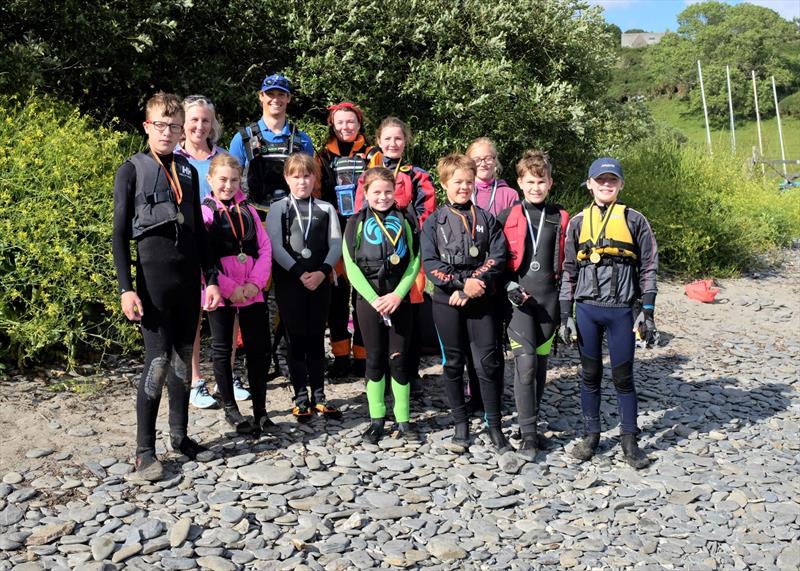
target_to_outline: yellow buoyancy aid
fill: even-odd
[[[619,204],[614,204],[607,209],[605,216],[601,216],[600,208],[593,204],[583,210],[583,221],[579,237],[577,257],[579,261],[590,261],[597,264],[603,257],[621,257],[633,260],[637,258],[633,239],[626,222],[625,214],[626,206]],[[600,259],[593,255],[599,255]]]

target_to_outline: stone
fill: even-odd
[[[508,451],[500,456],[498,460],[498,467],[504,472],[508,474],[517,474],[526,461],[515,452],[513,451]]]
[[[457,536],[450,534],[445,534],[440,536],[434,537],[429,540],[426,546],[428,553],[443,562],[455,561],[463,559],[467,557],[467,553],[463,548],[459,546]]]
[[[7,472],[3,478],[3,483],[14,485],[18,484],[23,481],[23,476],[17,472]]]
[[[142,549],[142,544],[138,542],[134,543],[128,544],[122,546],[119,550],[114,553],[112,557],[112,563],[118,563],[122,562],[131,557],[139,553]]]
[[[208,569],[212,571],[236,571],[237,565],[230,561],[218,556],[205,556],[197,559],[197,564],[199,564],[202,569]]]
[[[103,536],[93,539],[90,543],[91,552],[92,556],[95,561],[102,561],[108,558],[114,551],[116,544],[112,538],[108,536]]]
[[[238,469],[238,477],[246,482],[259,485],[266,485],[271,486],[289,482],[297,478],[298,474],[295,469],[281,466],[277,466],[268,462],[262,462],[253,464]]]
[[[31,459],[35,459],[44,457],[51,454],[55,451],[50,448],[36,448],[30,450],[25,454],[26,458]]]
[[[65,535],[72,534],[76,524],[72,521],[67,521],[57,524],[52,524],[35,529],[31,535],[26,540],[26,545],[31,546],[39,546],[47,544]]]
[[[783,549],[777,558],[777,565],[780,570],[790,570],[795,571],[800,569],[800,543],[793,542],[783,548]]]
[[[399,519],[405,517],[414,517],[419,515],[419,513],[415,508],[408,506],[392,506],[388,507],[374,509],[368,512],[369,517],[375,520],[390,520]]]
[[[179,547],[188,537],[192,521],[188,518],[182,518],[174,524],[170,530],[169,539],[171,547]]]
[[[559,557],[559,561],[561,565],[565,568],[569,568],[576,567],[579,563],[579,559],[580,553],[572,550],[568,550],[563,552]]]
[[[381,508],[399,505],[400,501],[396,494],[391,494],[383,492],[371,490],[367,490],[362,496],[368,503],[377,508]]]
[[[14,525],[24,518],[24,512],[14,504],[8,504],[0,513],[0,527],[8,527]]]

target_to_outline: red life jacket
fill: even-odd
[[[526,217],[522,209],[522,202],[517,201],[511,208],[503,228],[504,233],[507,243],[509,254],[508,267],[515,272],[519,269],[524,255],[525,241],[528,230]],[[554,257],[554,272],[556,277],[560,276],[564,260],[564,246],[569,218],[568,212],[559,206],[547,205],[548,214],[552,213],[553,209],[557,209],[560,215],[559,234],[557,243],[557,251]]]

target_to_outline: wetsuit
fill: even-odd
[[[333,268],[341,258],[342,238],[336,211],[330,203],[315,199],[294,199],[292,195],[272,204],[267,219],[267,230],[271,241],[273,258],[273,277],[278,308],[288,334],[289,348],[289,368],[297,406],[312,406],[325,403],[324,384],[325,357],[324,348],[324,333],[331,297],[331,280]],[[322,271],[327,278],[313,291],[309,290],[299,281],[304,272]],[[309,400],[308,386],[313,391]]]
[[[656,275],[658,264],[657,244],[649,222],[641,213],[617,204],[614,209],[625,209],[619,216],[622,230],[626,227],[632,242],[628,248],[635,256],[600,255],[598,260],[583,259],[581,238],[582,230],[588,222],[583,211],[572,218],[567,231],[564,268],[559,298],[562,318],[571,314],[574,301],[582,368],[581,405],[587,435],[600,433],[600,408],[602,369],[602,339],[605,331],[620,415],[621,434],[638,434],[638,407],[633,375],[633,363],[635,343],[633,305],[640,298],[645,307],[653,308],[657,292]],[[588,211],[593,215],[592,228],[601,235],[598,240],[602,240],[602,222],[608,209],[594,205]],[[615,236],[607,235],[618,245],[620,241]]]
[[[433,317],[443,351],[445,389],[456,425],[467,423],[467,415],[464,399],[463,374],[467,351],[471,352],[475,363],[486,413],[486,419],[491,427],[500,427],[500,359],[496,337],[496,317],[492,311],[496,282],[505,268],[506,260],[506,247],[501,228],[491,214],[468,203],[461,205],[445,204],[425,221],[421,241],[422,262],[427,278],[434,284],[433,305]],[[452,293],[463,289],[466,279],[473,277],[481,280],[486,284],[485,295],[468,301],[464,307],[451,306],[448,302]]]
[[[361,325],[367,352],[366,373],[366,387],[371,419],[384,419],[386,412],[384,394],[388,373],[394,397],[394,416],[398,423],[408,422],[411,373],[409,366],[409,351],[413,330],[413,317],[408,295],[418,273],[420,265],[418,244],[412,219],[395,206],[384,212],[378,212],[367,208],[350,218],[345,231],[343,255],[347,273],[357,294],[356,311]],[[385,318],[370,305],[379,297],[393,292],[403,300],[394,312]]]
[[[209,314],[212,337],[213,366],[216,383],[225,407],[237,407],[233,391],[231,361],[234,321],[237,314],[247,363],[248,377],[253,404],[253,410],[256,421],[266,415],[266,387],[270,347],[269,312],[263,290],[269,280],[272,262],[270,241],[261,223],[256,209],[247,202],[244,194],[240,191],[229,201],[223,202],[210,195],[203,203],[202,209],[204,221],[211,239],[211,245],[221,269],[218,276],[220,291],[225,303]],[[258,288],[258,294],[241,302],[235,303],[230,300],[236,289],[250,283]]]
[[[524,304],[514,307],[508,328],[508,332],[515,358],[514,392],[520,431],[523,436],[536,433],[540,404],[545,387],[548,357],[559,322],[558,284],[563,258],[563,245],[568,217],[565,211],[559,207],[545,203],[533,204],[525,199],[502,212],[498,218],[504,232],[509,249],[508,280],[518,283],[530,297]]]
[[[357,181],[364,172],[371,157],[378,150],[374,147],[369,147],[363,135],[359,135],[354,142],[346,143],[331,136],[324,147],[315,157],[321,168],[320,198],[336,206],[339,217],[340,227],[344,228],[348,218],[355,210],[355,195]],[[332,288],[328,322],[332,352],[335,358],[348,358],[351,351],[351,338],[348,328],[351,300],[351,288],[342,263],[335,268],[339,278]],[[366,354],[356,311],[353,312],[353,324],[352,353],[354,359],[365,360]]]
[[[170,433],[173,444],[180,443],[187,434],[192,347],[200,311],[201,265],[207,284],[217,284],[217,274],[207,243],[207,236],[202,220],[197,173],[185,158],[171,154],[159,157],[163,168],[149,152],[136,154],[119,168],[115,178],[112,247],[120,293],[134,290],[131,269],[130,240],[136,243],[136,291],[141,300],[143,312],[141,326],[145,348],[144,369],[137,389],[137,456],[155,453],[155,426],[163,385],[167,385],[169,396],[169,417]],[[181,195],[180,202],[164,173],[168,171],[174,181],[176,173]]]

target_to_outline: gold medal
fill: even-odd
[[[243,264],[247,261],[247,256],[245,253],[241,252],[236,256],[238,261]]]
[[[598,264],[601,260],[601,255],[597,252],[592,252],[589,257],[590,261],[595,264]]]
[[[400,256],[395,253],[396,254],[392,254],[389,258],[390,263],[393,265],[397,265],[399,264],[401,260]]]
[[[176,219],[177,223],[182,225],[184,222],[185,218],[182,212],[177,212],[176,217]]]
[[[474,245],[469,248],[469,252],[470,256],[474,258],[478,257],[478,256],[480,252],[479,248]]]

